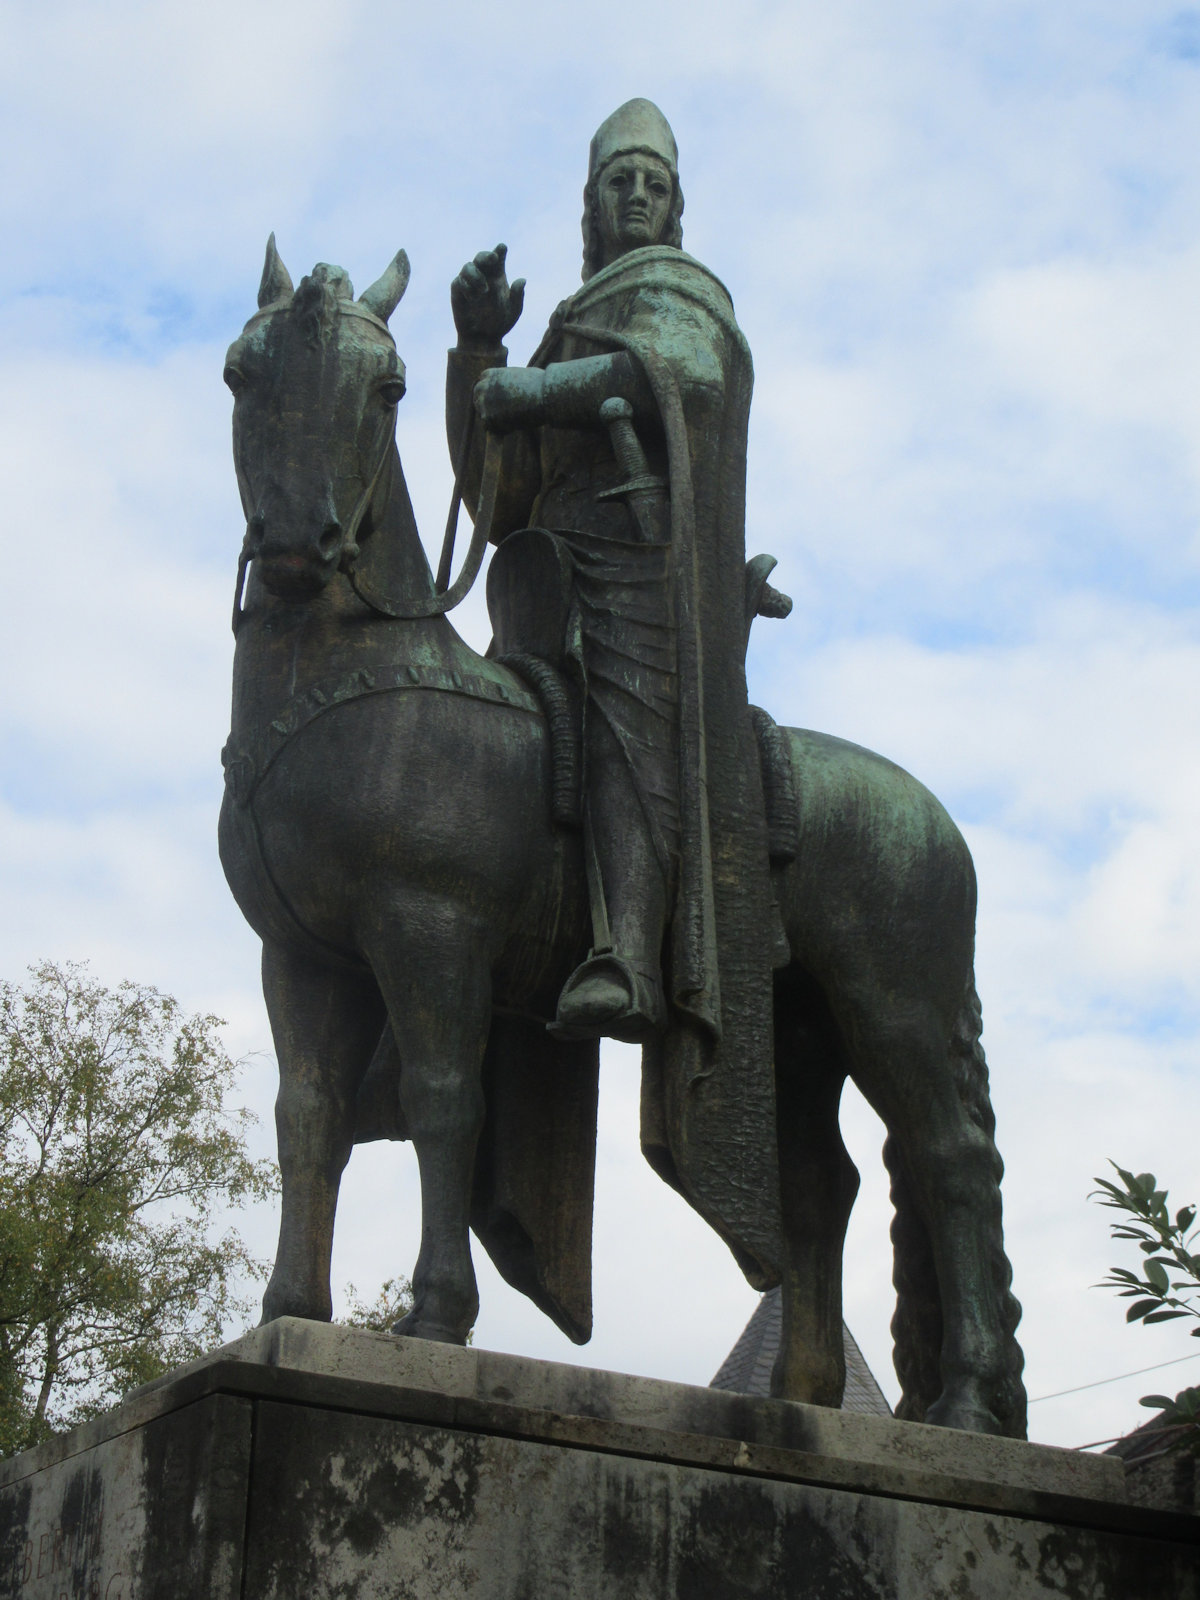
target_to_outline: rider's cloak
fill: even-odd
[[[677,637],[680,871],[667,940],[666,977],[672,1003],[670,1027],[643,1050],[642,1145],[650,1162],[726,1240],[753,1284],[764,1288],[777,1280],[782,1257],[773,1064],[772,969],[779,957],[779,925],[769,881],[768,849],[757,747],[747,706],[744,513],[747,429],[753,377],[751,358],[726,289],[708,269],[675,247],[655,246],[630,252],[597,273],[557,310],[531,365],[543,366],[614,351],[626,351],[643,370],[659,413],[669,482],[671,588]],[[552,528],[559,522],[542,494],[531,508],[532,520]],[[547,448],[563,449],[562,430],[542,429],[542,475],[546,474]],[[594,516],[575,489],[583,528]],[[608,450],[602,429],[585,448]]]

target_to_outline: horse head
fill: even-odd
[[[402,249],[381,277],[356,300],[347,273],[341,268],[320,263],[295,288],[270,236],[257,310],[227,353],[224,377],[235,398],[233,432],[235,465],[247,527],[240,568],[254,560],[265,588],[280,598],[301,599],[319,594],[337,570],[352,566],[358,553],[357,536],[364,523],[370,526],[373,502],[384,487],[398,404],[405,391],[405,371],[386,323],[408,284],[409,262]]]

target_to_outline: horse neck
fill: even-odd
[[[376,498],[383,505],[379,513],[369,513],[370,526],[365,522],[361,539],[362,553],[359,564],[372,590],[388,595],[414,598],[434,593],[433,577],[419,534],[397,447],[392,441]]]
[[[234,728],[272,719],[286,703],[312,689],[344,681],[359,672],[373,673],[403,665],[438,666],[461,670],[464,657],[474,656],[444,616],[407,621],[381,616],[358,598],[345,575],[337,573],[318,596],[305,602],[283,601],[269,594],[252,567],[235,652],[233,711]],[[394,444],[376,495],[376,507],[360,532],[360,567],[370,592],[406,598],[432,594],[433,576],[420,540],[398,453]]]

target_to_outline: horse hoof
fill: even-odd
[[[267,1310],[265,1307],[258,1323],[258,1327],[264,1327],[283,1317],[288,1317],[328,1324],[332,1321],[332,1313],[323,1313],[306,1309],[287,1308]]]
[[[290,1293],[283,1289],[273,1289],[269,1286],[264,1296],[259,1326],[265,1326],[282,1317],[293,1317],[304,1320],[329,1323],[332,1319],[332,1305],[327,1295],[323,1297],[315,1295],[309,1297],[296,1293]]]
[[[999,1420],[991,1410],[976,1403],[954,1399],[943,1394],[928,1410],[925,1417],[926,1424],[989,1435],[1002,1436],[1005,1430]]]
[[[409,1313],[393,1326],[391,1331],[394,1336],[413,1338],[462,1346],[466,1344],[467,1336],[450,1327],[420,1316],[414,1311]]]

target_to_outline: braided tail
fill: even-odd
[[[941,1302],[931,1244],[899,1146],[890,1136],[883,1147],[895,1213],[892,1230],[897,1308],[891,1324],[895,1348],[895,1366],[903,1391],[896,1415],[902,1419],[921,1421],[941,1392],[940,1354],[943,1336]],[[1003,1245],[999,1189],[1004,1164],[994,1146],[995,1118],[988,1091],[988,1070],[981,1042],[982,1012],[973,977],[968,982],[949,1040],[950,1065],[959,1098],[972,1122],[987,1136],[994,1153],[995,1204],[988,1209],[989,1254],[1005,1345],[1004,1366],[990,1405],[1007,1437],[1026,1438],[1026,1396],[1022,1379],[1023,1355],[1014,1335],[1022,1310],[1011,1290],[1012,1270]]]

